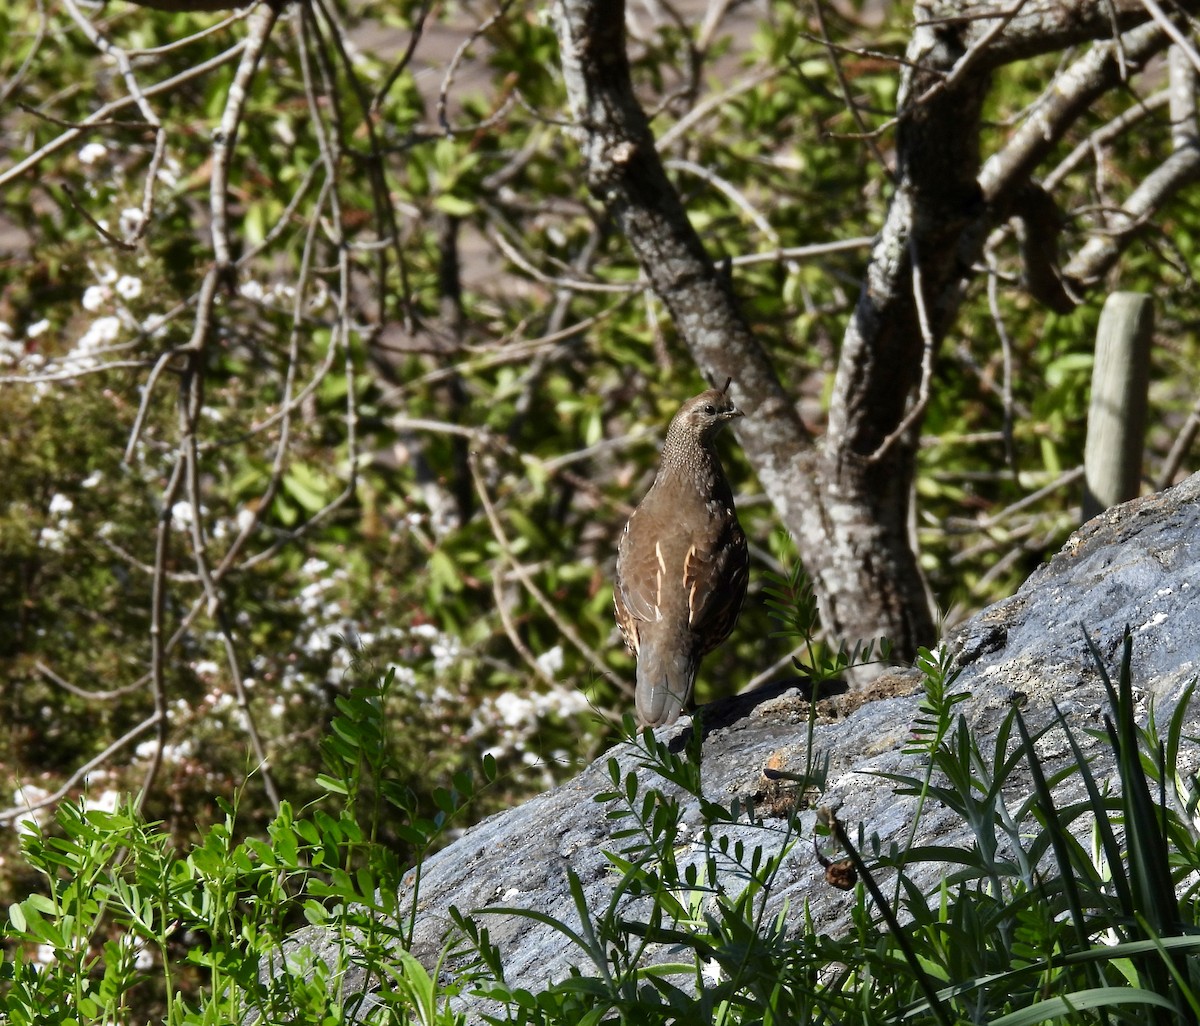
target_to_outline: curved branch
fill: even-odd
[[[944,29],[959,26],[965,31],[969,46],[992,33],[997,23],[1004,22],[1004,30],[993,37],[980,55],[980,66],[992,69],[1020,60],[1051,53],[1092,41],[1114,38],[1147,21],[1151,16],[1145,0],[992,0],[983,4],[966,0],[942,0],[928,4],[935,15],[923,24]],[[1172,6],[1180,12],[1195,12],[1200,5],[1199,0],[1175,0]]]
[[[1085,289],[1100,281],[1149,220],[1184,188],[1200,180],[1200,139],[1197,132],[1196,95],[1198,77],[1190,47],[1174,45],[1170,54],[1170,88],[1173,153],[1141,182],[1110,221],[1110,230],[1092,237],[1063,270],[1063,276],[1072,288]]]
[[[1049,155],[1068,130],[1098,99],[1122,80],[1123,73],[1131,67],[1139,67],[1167,47],[1169,40],[1157,24],[1147,23],[1133,30],[1120,39],[1097,44],[1054,80],[1028,118],[1004,147],[987,160],[979,174],[979,183],[986,201],[996,207],[1004,209],[1029,179],[1038,165]]]

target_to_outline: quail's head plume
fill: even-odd
[[[614,599],[617,624],[637,660],[636,703],[640,724],[651,726],[672,723],[690,703],[700,659],[730,636],[742,607],[748,579],[748,545],[737,518],[732,495],[716,453],[715,437],[728,422],[743,415],[727,395],[726,389],[710,389],[685,402],[670,423],[655,482],[625,525],[618,546]]]

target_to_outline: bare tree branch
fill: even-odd
[[[1123,53],[1126,66],[1139,67],[1166,48],[1169,41],[1158,25],[1147,23],[1129,32],[1120,42],[1110,41],[1096,44],[1052,83],[1030,116],[1003,148],[986,161],[979,175],[979,184],[988,203],[1003,209],[1075,122],[1100,97],[1120,81],[1121,69],[1117,53]]]
[[[1200,180],[1200,141],[1197,134],[1196,101],[1198,74],[1190,47],[1173,45],[1169,55],[1172,138],[1174,152],[1158,167],[1152,171],[1130,195],[1119,211],[1109,219],[1110,232],[1094,235],[1064,269],[1063,276],[1075,289],[1083,289],[1101,280],[1149,219],[1186,187]]]

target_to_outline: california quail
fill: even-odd
[[[616,622],[636,659],[636,709],[641,725],[656,726],[674,722],[690,702],[700,659],[729,636],[740,613],[748,581],[748,546],[736,515],[733,498],[715,450],[715,437],[728,422],[743,415],[724,389],[710,389],[684,403],[670,423],[655,481],[624,527],[618,547],[614,593]]]

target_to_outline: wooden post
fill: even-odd
[[[1098,325],[1085,450],[1085,482],[1082,511],[1084,522],[1111,506],[1135,497],[1139,493],[1146,417],[1151,338],[1153,329],[1153,307],[1149,295],[1129,292],[1115,292],[1107,298]]]

